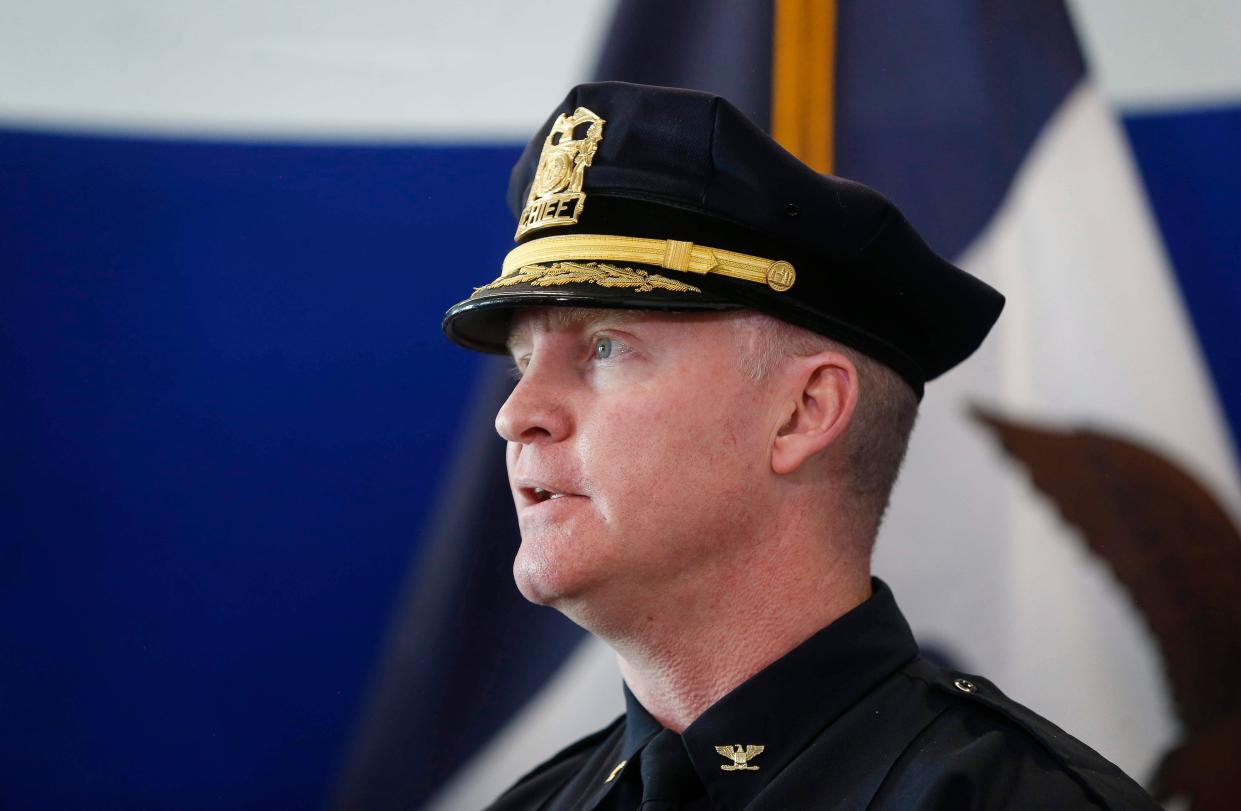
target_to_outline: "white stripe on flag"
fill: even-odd
[[[624,711],[621,679],[614,652],[592,635],[583,641],[551,680],[485,748],[451,778],[423,811],[476,811],[489,805],[521,776],[572,742],[608,724]]]

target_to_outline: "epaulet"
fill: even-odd
[[[999,688],[985,678],[940,667],[917,657],[902,669],[905,673],[926,683],[941,693],[989,712],[997,713],[1025,732],[1058,762],[1070,776],[1080,784],[1086,792],[1106,808],[1121,809],[1157,808],[1150,796],[1132,779],[1104,757],[1051,722],[1005,695]]]
[[[615,732],[624,721],[626,716],[622,714],[605,727],[572,743],[532,769],[521,777],[496,800],[495,805],[499,805],[528,784],[548,772],[572,759],[576,755],[600,743]]]

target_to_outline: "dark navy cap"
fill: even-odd
[[[721,97],[696,91],[610,82],[576,86],[539,130],[512,171],[508,199],[518,223],[517,245],[506,259],[500,276],[448,310],[442,323],[445,334],[460,345],[485,352],[505,353],[513,308],[532,305],[692,311],[752,308],[835,339],[891,367],[921,395],[923,384],[965,359],[978,347],[1003,308],[1002,294],[933,253],[893,204],[868,186],[810,170]]]

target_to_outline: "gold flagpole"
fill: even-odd
[[[833,131],[836,22],[836,0],[774,0],[771,134],[782,146],[818,172],[832,172],[834,154]]]

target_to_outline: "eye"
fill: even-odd
[[[527,354],[518,357],[514,357],[512,364],[508,371],[510,378],[516,381],[521,380],[524,374],[525,369],[529,362],[529,355]]]
[[[604,331],[591,336],[586,346],[591,364],[600,367],[611,367],[627,360],[633,349],[626,341],[624,336],[614,336]]]

